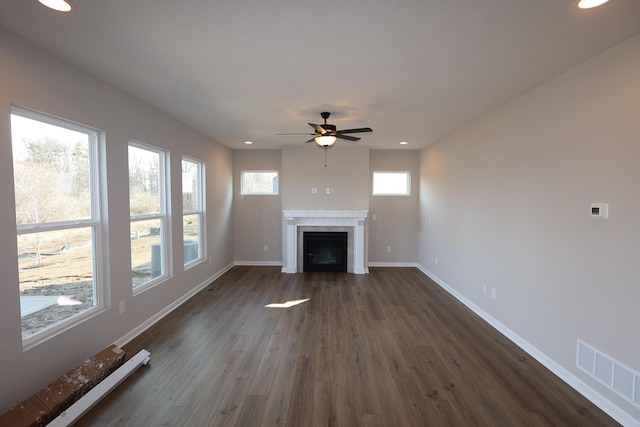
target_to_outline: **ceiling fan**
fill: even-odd
[[[370,132],[372,132],[372,128],[360,128],[337,130],[336,126],[332,124],[328,124],[327,120],[330,116],[331,112],[322,112],[321,116],[324,120],[324,124],[307,123],[313,128],[316,133],[296,133],[276,134],[279,135],[310,135],[315,136],[305,143],[316,142],[317,145],[325,150],[329,148],[335,143],[337,139],[342,139],[354,142],[360,140],[361,138],[348,135],[347,134]]]

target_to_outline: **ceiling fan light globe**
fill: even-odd
[[[72,8],[71,4],[65,0],[38,0],[39,2],[45,6],[57,11],[64,12],[69,12]]]
[[[315,137],[315,140],[318,145],[322,147],[328,147],[332,145],[336,142],[336,137],[331,135],[323,135],[325,136],[321,136]]]

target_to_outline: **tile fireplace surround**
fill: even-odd
[[[299,245],[302,245],[301,232],[306,231],[349,231],[348,251],[349,255],[347,270],[355,274],[365,274],[369,272],[365,265],[365,221],[369,211],[319,210],[283,210],[284,229],[283,262],[282,273],[289,273],[303,272],[299,257]]]

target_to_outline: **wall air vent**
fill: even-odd
[[[576,363],[577,367],[639,408],[640,408],[640,373],[636,372],[617,361],[611,357],[578,339],[576,354]]]

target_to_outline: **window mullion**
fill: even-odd
[[[32,224],[21,224],[17,225],[17,234],[26,234],[50,231],[56,231],[70,229],[98,226],[101,223],[92,219],[86,219],[88,220],[67,221]]]
[[[165,217],[166,216],[161,213],[155,213],[151,214],[145,214],[131,215],[131,221],[142,221],[152,219],[160,219]]]

